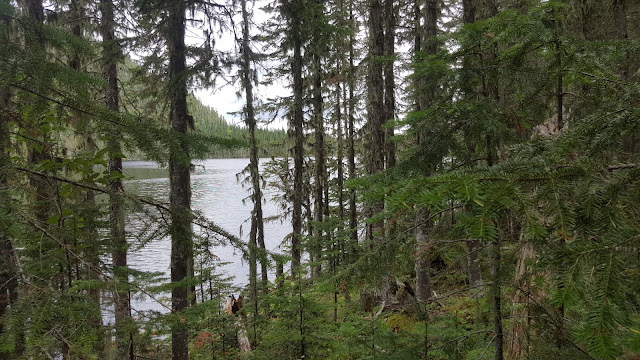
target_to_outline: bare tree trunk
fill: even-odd
[[[179,315],[189,306],[189,287],[182,283],[190,274],[190,264],[193,258],[193,251],[191,221],[191,210],[190,159],[188,147],[184,140],[180,140],[180,150],[171,154],[169,162],[171,222],[170,233],[172,238],[171,259],[171,280],[174,285],[172,289],[172,310]],[[189,123],[189,117],[187,107],[187,87],[185,75],[186,68],[185,19],[186,2],[182,1],[170,2],[168,10],[169,15],[168,32],[170,95],[171,112],[171,128],[177,135],[187,134]],[[174,360],[188,360],[188,323],[177,322],[172,325],[172,351]]]

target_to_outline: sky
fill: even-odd
[[[240,87],[239,82],[230,85],[226,79],[217,79],[215,88],[206,88],[194,89],[194,94],[205,105],[213,108],[231,124],[244,125],[240,114],[228,114],[241,111],[245,103],[244,92]],[[261,85],[254,88],[254,98],[259,101],[278,96],[289,96],[290,92],[286,85],[286,79],[281,79],[273,84],[268,86]],[[251,27],[251,35],[257,34],[259,25],[267,21],[269,15],[260,9],[271,1],[257,0],[253,6],[248,0],[249,12],[253,8],[254,15],[253,20],[256,24]],[[224,51],[230,51],[234,53],[238,50],[234,43],[234,35],[228,31],[217,37],[215,45],[217,50]],[[198,45],[202,43],[201,31],[197,29],[191,29],[187,34],[187,44]],[[287,121],[281,115],[268,125],[258,125],[263,128],[282,129],[287,127]],[[257,114],[258,121],[270,119],[273,114]],[[238,26],[237,33],[241,35],[241,16],[237,16],[234,20]],[[232,70],[232,74],[237,72],[237,68]],[[258,76],[260,81],[260,73]]]

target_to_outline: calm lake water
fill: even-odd
[[[250,228],[250,213],[254,205],[248,197],[250,184],[241,184],[245,176],[240,174],[249,163],[249,159],[211,159],[196,163],[198,168],[192,173],[192,209],[200,211],[209,219],[229,232],[247,241]],[[127,232],[133,246],[129,254],[129,267],[138,270],[164,273],[169,279],[171,242],[169,237],[156,238],[142,248],[136,250],[136,245],[139,241],[133,236],[146,226],[140,215],[134,212],[127,215]],[[124,163],[125,175],[133,178],[124,182],[125,189],[128,193],[152,198],[157,201],[169,202],[169,187],[168,170],[159,168],[156,163],[144,161],[128,161]],[[221,262],[230,262],[217,270],[234,277],[233,283],[238,286],[243,286],[248,283],[248,264],[241,259],[241,253],[230,246],[219,246],[212,249],[212,253],[219,257]],[[282,252],[280,246],[283,239],[291,230],[290,222],[276,221],[265,223],[265,241],[267,249],[276,252]],[[152,310],[166,312],[165,308],[156,302],[144,296],[135,296],[131,304],[136,311]],[[267,189],[264,194],[263,211],[265,217],[279,215],[279,207],[270,199],[275,193]],[[261,159],[261,165],[269,160]],[[274,277],[272,272],[269,277],[272,281]],[[194,231],[200,230],[194,225]],[[167,299],[166,304],[171,304]]]

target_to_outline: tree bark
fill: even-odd
[[[394,72],[395,42],[395,36],[396,20],[394,4],[394,0],[384,0],[384,25],[385,29],[384,38],[384,55],[386,59],[383,66],[384,80],[384,116],[383,123],[391,122],[395,120],[395,112],[396,108],[395,97],[395,76]],[[384,138],[386,169],[395,166],[396,160],[396,153],[395,144],[392,140],[394,133],[394,128],[390,126],[384,129]]]
[[[122,169],[121,145],[118,139],[118,134],[114,132],[110,136],[107,145],[110,154],[108,165],[108,170],[111,177],[109,185],[111,193],[109,197],[110,207],[110,220],[111,226],[110,231],[112,246],[112,259],[115,277],[118,281],[114,295],[114,308],[117,352],[118,358],[134,360],[133,340],[133,334],[130,328],[132,322],[129,290],[125,288],[124,284],[128,283],[127,258],[127,250],[128,246],[125,233],[125,220],[122,196],[125,192],[122,185],[123,167]],[[100,30],[103,41],[103,76],[106,84],[105,91],[105,105],[110,111],[119,112],[119,94],[117,64],[121,55],[120,49],[115,36],[115,29],[114,8],[112,0],[100,0],[101,20]]]
[[[367,118],[368,122],[370,159],[369,160],[368,168],[370,175],[383,171],[385,166],[385,149],[384,140],[385,136],[383,126],[385,119],[383,66],[382,59],[384,52],[383,8],[380,0],[369,0],[369,17],[368,21],[369,31],[369,46],[367,86]],[[370,241],[375,237],[383,236],[383,224],[379,221],[370,225],[369,233]],[[382,211],[384,207],[384,203],[380,200],[375,203],[369,204],[368,216],[372,216]]]
[[[418,223],[416,230],[416,249],[415,260],[416,282],[416,296],[419,301],[425,301],[429,299],[431,295],[430,272],[431,263],[428,252],[429,248],[428,242],[429,238],[430,224],[431,220],[428,211],[423,209],[419,209],[416,214],[416,220]],[[415,46],[424,46],[425,55],[432,55],[436,54],[438,48],[435,40],[437,35],[438,9],[438,4],[437,0],[427,0],[425,5],[426,9],[425,16],[425,33],[416,32],[415,36],[420,38],[424,35],[425,42],[422,45],[422,40],[415,40]],[[432,85],[427,90],[420,93],[417,97],[418,110],[423,110],[428,108],[434,100],[435,90]],[[415,25],[417,30],[422,28],[419,20]],[[417,143],[421,143],[426,140],[420,135]],[[423,174],[428,177],[429,173],[426,169]],[[416,48],[417,53],[424,49]]]
[[[416,292],[415,292],[417,300],[423,302],[428,300],[431,296],[431,291],[430,270],[431,262],[428,254],[429,248],[429,234],[430,228],[429,223],[430,221],[428,212],[424,210],[419,210],[418,213],[417,220],[419,223],[416,230],[416,247],[415,260],[416,282]]]
[[[530,330],[529,310],[530,298],[534,295],[530,292],[532,276],[527,273],[527,262],[531,259],[535,258],[536,254],[535,250],[532,244],[524,240],[524,236],[520,235],[520,246],[517,256],[514,281],[517,287],[512,298],[512,304],[514,304],[511,314],[511,318],[514,322],[509,331],[508,339],[506,345],[506,358],[515,360],[525,358],[525,354],[528,353],[528,348],[527,334]]]
[[[495,351],[494,356],[495,360],[502,360],[504,357],[503,343],[504,343],[501,302],[502,302],[501,282],[501,234],[498,234],[492,245],[491,254],[492,252],[491,270],[492,274],[491,299],[494,330]],[[488,75],[483,75],[483,94],[484,98],[492,102],[493,106],[499,106],[500,99],[499,92],[499,87],[497,74],[493,71],[487,71]],[[495,150],[498,146],[498,140],[495,134],[488,131],[486,135],[487,155],[487,166],[492,167],[497,160]],[[488,19],[497,15],[498,11],[496,0],[484,0],[480,13],[482,19]],[[486,59],[491,64],[497,58],[497,45],[494,44],[488,48]]]
[[[171,221],[170,232],[172,240],[171,255],[172,309],[179,317],[189,304],[189,287],[183,282],[188,278],[193,251],[191,221],[191,207],[190,160],[188,146],[185,140],[180,139],[180,149],[171,153],[169,163]],[[188,130],[189,118],[187,107],[187,86],[185,77],[186,63],[185,28],[185,19],[186,1],[171,1],[168,10],[169,17],[167,39],[169,51],[170,113],[172,130],[179,136],[186,134]],[[172,352],[174,360],[188,360],[188,326],[186,322],[178,321],[172,325]]]
[[[314,146],[316,166],[314,180],[315,191],[314,198],[314,232],[312,249],[314,262],[311,269],[312,271],[311,275],[314,279],[319,276],[321,271],[323,235],[322,224],[325,208],[324,196],[325,174],[324,125],[322,89],[322,79],[321,48],[322,40],[319,38],[322,34],[315,34],[313,44],[313,101],[313,112],[314,134],[315,142]]]
[[[355,153],[355,115],[355,76],[356,68],[354,64],[355,58],[355,33],[357,29],[352,29],[349,36],[349,57],[348,90],[349,94],[348,103],[347,145],[348,175],[350,180],[357,178],[356,172]],[[354,262],[356,257],[356,253],[358,246],[358,236],[357,228],[358,226],[357,215],[356,192],[352,187],[349,191],[349,256],[350,262]],[[349,14],[350,26],[357,26],[354,15],[353,1],[349,1]]]
[[[302,45],[301,22],[299,15],[303,4],[298,0],[292,0],[288,14],[291,22],[291,34],[293,45],[293,60],[292,65],[294,106],[292,120],[294,140],[294,179],[292,225],[293,229],[292,246],[292,270],[294,273],[300,271],[301,253],[302,222],[303,182],[304,147],[303,122],[303,108]]]
[[[613,12],[613,23],[615,31],[615,36],[617,40],[628,40],[627,19],[627,11],[626,0],[613,0],[612,8]],[[626,54],[625,59],[619,67],[618,71],[620,75],[623,79],[627,79],[629,76],[629,53],[627,50]]]
[[[476,298],[482,295],[482,286],[483,282],[482,277],[482,273],[479,260],[479,254],[480,248],[475,240],[470,240],[465,242],[467,250],[467,267],[470,287],[469,296],[472,298]],[[463,0],[463,20],[465,25],[472,24],[476,22],[476,8],[473,0]],[[472,59],[472,55],[467,55],[463,60],[463,67],[471,67]],[[469,92],[473,91],[467,83],[463,85],[465,91]]]
[[[503,334],[501,300],[501,235],[498,234],[492,250],[493,254],[492,259],[493,284],[491,288],[492,307],[494,328],[495,347],[494,360],[504,360],[503,349],[504,336]]]

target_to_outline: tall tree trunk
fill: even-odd
[[[396,108],[395,97],[395,76],[394,71],[396,15],[395,14],[394,0],[384,0],[384,26],[385,30],[384,37],[384,55],[386,59],[383,66],[384,80],[384,123],[395,121],[395,112]],[[396,153],[395,144],[392,139],[394,135],[394,128],[389,126],[384,129],[385,133],[384,138],[386,169],[395,166],[396,160]]]
[[[494,356],[495,360],[502,360],[504,357],[503,352],[504,334],[503,336],[502,313],[501,305],[502,299],[501,282],[501,234],[498,234],[492,245],[491,253],[492,251],[491,271],[493,276],[491,290],[491,299],[494,330],[495,351]],[[493,106],[498,107],[500,102],[498,78],[495,71],[488,71],[488,75],[484,75],[483,82],[483,96],[493,104]],[[492,167],[498,159],[495,153],[498,146],[497,135],[487,131],[486,139],[487,147],[487,166]],[[483,19],[488,19],[497,15],[498,11],[496,0],[485,0],[481,9],[480,14]],[[497,45],[494,44],[487,49],[486,61],[492,64],[495,60],[497,56]]]
[[[256,319],[258,312],[257,271],[257,255],[258,243],[261,242],[261,247],[264,251],[264,237],[262,211],[262,194],[260,186],[258,149],[256,135],[255,136],[256,124],[253,102],[253,86],[251,78],[251,50],[250,46],[249,19],[247,8],[246,0],[241,0],[242,14],[243,18],[242,63],[242,74],[246,105],[245,109],[246,123],[249,129],[251,145],[250,158],[250,173],[253,189],[252,198],[254,205],[252,213],[249,247],[249,251],[250,257],[249,261],[250,271],[249,277],[250,285],[250,298],[254,313],[253,330],[254,343],[257,337],[256,330]],[[261,258],[263,285],[265,289],[267,284],[266,256],[262,253]]]
[[[431,296],[430,279],[430,269],[431,263],[428,252],[429,248],[428,240],[431,220],[428,211],[421,209],[417,211],[416,246],[415,268],[416,272],[416,296],[419,301],[426,301]],[[438,21],[438,0],[426,0],[424,45],[421,40],[416,40],[414,44],[419,45],[424,47],[425,56],[436,54],[438,47],[436,41]],[[434,100],[435,92],[436,89],[431,85],[426,91],[422,91],[418,97],[416,102],[419,110],[424,110],[430,106]],[[415,25],[417,29],[421,28],[419,20]],[[420,135],[418,142],[421,143],[425,141]],[[423,37],[422,33],[416,33],[415,37]],[[428,176],[428,171],[425,171],[423,175]],[[419,53],[423,49],[415,48]]]
[[[414,52],[414,56],[418,55],[421,50],[422,44],[422,11],[421,5],[423,1],[421,0],[414,0],[414,5],[413,9],[414,13],[414,20],[413,18],[414,26],[414,44],[413,48]],[[417,110],[420,111],[420,109],[418,106]]]
[[[172,309],[179,317],[189,304],[189,287],[183,281],[189,277],[193,248],[192,239],[191,216],[190,157],[188,147],[184,139],[180,139],[180,149],[170,154],[169,164],[171,221],[170,232],[172,240],[171,255]],[[186,60],[185,31],[185,19],[186,1],[171,1],[168,10],[169,17],[168,26],[169,68],[170,94],[170,114],[172,130],[179,136],[186,134],[188,130],[189,118],[187,107]],[[177,320],[172,327],[172,351],[174,360],[188,360],[188,323]]]
[[[314,145],[316,169],[314,179],[315,192],[314,197],[314,219],[315,225],[311,228],[315,228],[312,247],[314,262],[312,266],[312,278],[316,278],[321,273],[322,251],[322,245],[324,241],[322,226],[323,217],[325,210],[324,194],[325,176],[324,126],[322,90],[322,77],[320,39],[316,38],[314,42],[313,67],[313,91],[314,130],[315,143]]]
[[[465,242],[467,250],[467,268],[470,288],[469,295],[472,298],[476,298],[482,294],[482,286],[483,282],[482,277],[482,273],[479,260],[479,254],[480,248],[477,241],[470,240]],[[472,24],[476,22],[476,8],[473,0],[463,0],[463,20],[465,25]],[[463,67],[470,67],[472,62],[472,54],[464,58],[463,63]],[[464,84],[465,91],[472,91],[469,85]]]
[[[369,137],[369,143],[370,157],[368,167],[370,175],[383,171],[385,166],[385,151],[384,140],[385,136],[383,126],[385,119],[383,66],[382,58],[384,54],[383,8],[380,0],[369,0],[369,17],[368,21],[369,31],[369,48],[367,84],[367,113]],[[382,211],[384,206],[383,202],[379,201],[374,204],[370,204],[368,216],[372,216]],[[372,225],[369,234],[370,237],[382,235],[383,225],[379,221]]]
[[[53,193],[52,188],[47,179],[33,175],[30,179],[31,184],[35,189],[36,217],[42,224],[46,224],[49,217],[50,207],[47,203],[53,198]],[[38,164],[51,158],[51,146],[45,140],[41,145],[40,151],[37,146],[30,147],[28,156],[31,164]],[[27,0],[27,8],[29,17],[37,24],[43,24],[44,20],[44,10],[42,1],[34,0]],[[29,39],[27,46],[40,56],[45,57],[45,42],[44,37],[39,29],[35,32],[35,39]],[[40,124],[34,124],[33,128],[39,128]],[[31,138],[38,138],[37,133]]]
[[[369,152],[367,168],[369,174],[374,174],[384,171],[385,165],[385,132],[383,128],[385,117],[383,62],[384,50],[384,10],[380,0],[368,0],[369,19],[368,17],[369,37],[368,69],[367,80],[367,129]],[[372,247],[381,245],[385,236],[384,221],[377,221],[367,225],[367,239]],[[377,290],[383,309],[389,300],[392,280],[389,275],[382,275],[381,280],[381,285]],[[378,200],[368,203],[366,209],[366,215],[371,218],[384,210],[384,200]],[[367,310],[371,301],[375,297],[368,291],[362,289],[360,296],[363,310]]]
[[[293,152],[294,162],[293,212],[292,217],[293,236],[292,239],[292,272],[299,272],[301,257],[302,217],[303,187],[304,186],[303,179],[304,146],[303,123],[303,101],[302,54],[301,21],[299,17],[299,13],[302,9],[302,4],[300,0],[292,0],[290,6],[289,13],[291,24],[291,33],[294,53],[292,65],[294,106],[292,120],[293,124],[294,146]]]
[[[343,239],[344,223],[343,221],[345,213],[344,182],[344,143],[343,116],[342,112],[343,100],[343,89],[340,84],[340,81],[336,85],[335,93],[336,103],[335,107],[337,147],[337,179],[338,211],[338,216],[340,220],[338,227],[338,231],[341,244],[341,258],[346,260],[347,256]]]
[[[125,233],[125,216],[123,206],[123,199],[124,191],[121,179],[123,175],[121,150],[121,145],[118,139],[118,134],[114,132],[110,135],[107,145],[110,154],[108,168],[111,178],[109,186],[111,191],[110,198],[110,215],[111,225],[110,232],[112,245],[112,260],[117,283],[114,295],[116,342],[118,358],[134,360],[133,334],[130,328],[132,324],[129,290],[125,288],[128,281],[127,258],[127,250],[128,246]],[[121,56],[119,45],[115,37],[115,27],[114,8],[112,0],[101,0],[100,7],[102,17],[100,30],[103,41],[103,76],[106,84],[105,91],[105,105],[110,111],[119,112],[119,96],[117,64]]]
[[[494,328],[495,347],[494,360],[503,360],[504,357],[503,352],[504,352],[503,348],[504,338],[502,320],[501,297],[501,234],[498,234],[493,245],[492,253],[492,267],[493,283],[491,288],[492,308]]]
[[[349,71],[347,80],[348,82],[348,110],[347,141],[348,176],[350,180],[357,178],[356,172],[355,151],[355,114],[355,76],[356,68],[354,64],[355,58],[355,33],[357,29],[352,29],[349,36]],[[350,262],[354,262],[358,245],[358,230],[356,195],[355,189],[351,188],[349,192],[349,254]],[[357,26],[354,15],[353,1],[349,1],[349,19],[351,27]]]

